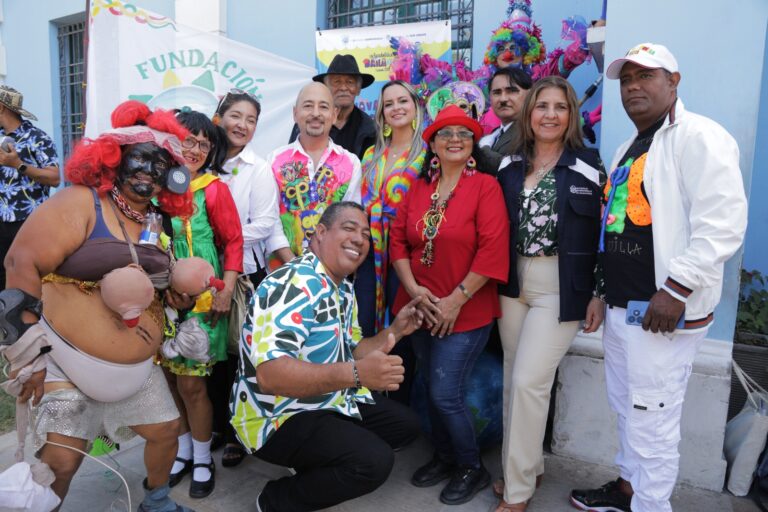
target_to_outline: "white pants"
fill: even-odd
[[[503,408],[504,430],[502,456],[505,483],[504,500],[508,503],[519,503],[529,500],[534,493],[536,477],[544,472],[543,443],[554,375],[560,362],[566,353],[579,327],[579,321],[563,322],[558,321],[560,307],[558,261],[557,256],[528,258],[519,256],[517,267],[520,290],[519,298],[500,297],[502,316],[499,320],[499,328],[504,354],[504,381]]]
[[[706,332],[684,333],[667,336],[646,331],[640,327],[626,324],[626,308],[607,308],[603,338],[608,402],[618,417],[619,450],[615,460],[621,472],[620,476],[631,483],[634,491],[631,507],[633,512],[671,512],[670,498],[678,475],[679,461],[680,422],[684,397],[694,358]]]

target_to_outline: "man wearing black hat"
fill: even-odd
[[[312,77],[314,81],[324,83],[331,91],[335,106],[338,110],[337,120],[331,129],[330,136],[334,142],[357,156],[361,160],[367,148],[375,144],[376,130],[374,121],[365,113],[356,106],[354,102],[362,89],[371,85],[374,81],[374,77],[370,74],[360,73],[359,68],[353,55],[338,55],[334,57],[326,73],[322,73]],[[294,125],[289,142],[295,141],[299,134],[298,125]]]
[[[49,195],[50,187],[58,186],[60,181],[57,154],[53,141],[47,134],[22,117],[38,120],[33,114],[22,108],[23,94],[10,87],[0,84],[0,157],[0,176],[2,180],[0,187],[0,263],[4,260],[8,250],[23,222]],[[5,288],[5,268],[0,264],[0,290]]]

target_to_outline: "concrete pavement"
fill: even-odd
[[[437,501],[441,486],[424,489],[415,488],[409,484],[410,475],[417,467],[428,460],[431,454],[428,442],[421,438],[412,446],[398,453],[392,474],[386,483],[373,493],[330,509],[335,512],[482,512],[493,511],[497,501],[489,488],[482,491],[469,503],[459,506],[447,506]],[[217,465],[215,491],[204,500],[193,500],[187,495],[190,478],[186,477],[171,493],[178,502],[194,508],[198,512],[255,512],[254,499],[267,480],[288,474],[286,469],[268,464],[250,456],[237,468],[223,468],[220,464],[221,450],[213,454]],[[568,505],[567,496],[572,487],[596,487],[616,477],[610,468],[547,454],[546,471],[542,485],[528,508],[529,512],[566,512],[575,510]],[[61,512],[80,512],[125,511],[127,505],[125,488],[117,476],[92,460],[86,460],[73,481],[69,495],[61,508]],[[755,512],[759,509],[749,500],[736,498],[726,493],[718,493],[679,485],[673,496],[672,503],[675,512]],[[121,472],[130,486],[133,511],[143,497],[141,482],[144,476],[143,457],[144,443],[137,438],[121,447],[119,451],[101,459]],[[15,448],[15,432],[0,437],[0,470],[12,465]],[[484,455],[485,464],[494,477],[500,476],[499,449],[486,451]],[[32,461],[32,455],[27,452],[27,460]]]

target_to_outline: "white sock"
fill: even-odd
[[[188,432],[178,437],[178,444],[177,457],[186,460],[192,459],[192,437],[190,432]],[[184,464],[174,460],[174,464],[170,473],[175,474],[183,470]]]
[[[207,441],[203,442],[198,441],[192,438],[194,464],[210,464],[211,460],[211,454],[210,449],[212,438]],[[211,471],[207,468],[196,467],[198,468],[194,468],[193,479],[199,482],[203,482],[208,481],[211,477]]]

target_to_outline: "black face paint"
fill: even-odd
[[[171,166],[171,160],[166,151],[151,143],[142,143],[128,146],[124,149],[120,166],[118,170],[117,182],[121,185],[126,185],[136,194],[145,198],[153,197],[155,186],[163,187],[167,179],[167,173]]]

